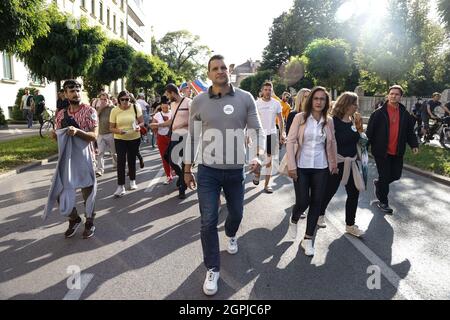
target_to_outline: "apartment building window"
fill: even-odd
[[[86,1],[85,0],[81,0],[81,6],[82,8],[86,8]]]
[[[124,0],[121,0],[120,8],[123,10],[124,10]]]
[[[115,34],[116,32],[116,16],[114,13],[113,18],[113,30]]]
[[[110,28],[110,10],[111,9],[107,8],[107,27]]]
[[[7,79],[12,80],[13,78],[13,73],[12,56],[9,54],[5,52],[4,51],[2,56],[3,58],[3,79]]]
[[[91,14],[94,18],[96,16],[95,13],[95,0],[91,0]]]
[[[124,23],[122,20],[120,23],[120,37],[123,38],[124,38]]]
[[[99,4],[99,19],[102,23],[103,21],[103,2],[100,1]]]

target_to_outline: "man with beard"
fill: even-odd
[[[71,79],[64,82],[63,87],[65,95],[69,102],[69,106],[65,109],[60,110],[56,116],[56,129],[68,128],[67,135],[79,138],[89,142],[96,141],[98,134],[98,118],[96,110],[88,105],[81,103],[81,84],[76,80]],[[72,237],[76,232],[82,221],[77,212],[75,206],[69,216],[69,226],[65,233],[66,238]],[[95,212],[91,218],[86,217],[85,229],[83,233],[83,238],[87,239],[93,236],[95,230],[94,223]],[[81,189],[85,204],[93,189],[94,185]],[[94,159],[93,145],[89,143],[88,147],[91,151],[92,159]],[[53,135],[56,139],[56,134]]]

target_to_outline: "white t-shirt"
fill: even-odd
[[[262,127],[266,135],[277,134],[276,121],[276,116],[282,112],[282,108],[280,103],[276,99],[271,98],[271,100],[267,102],[262,99],[258,99],[256,102],[257,108],[261,119]]]
[[[172,114],[170,110],[166,113],[162,112],[158,112],[154,115],[154,119],[158,122],[156,123],[162,123],[172,118]],[[161,127],[159,128],[158,129],[158,134],[161,135],[167,135],[169,132],[170,127]],[[167,117],[165,121],[162,116]]]

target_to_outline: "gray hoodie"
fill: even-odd
[[[86,217],[92,217],[94,210],[96,191],[97,193],[97,183],[93,165],[92,155],[89,146],[90,143],[78,137],[73,137],[66,134],[67,128],[56,130],[59,154],[59,158],[53,178],[46,205],[43,215],[43,219],[46,219],[47,215],[52,212],[55,203],[59,200],[60,215],[69,216],[76,204],[76,189],[93,186],[93,189],[86,202]]]

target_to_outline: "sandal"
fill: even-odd
[[[255,174],[253,178],[253,184],[255,185],[259,185],[259,182],[260,176]]]

